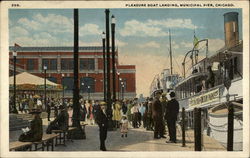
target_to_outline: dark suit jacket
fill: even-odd
[[[35,117],[30,123],[30,129],[31,127],[30,131],[27,132],[25,136],[25,134],[21,134],[19,138],[19,141],[26,142],[31,142],[40,141],[42,140],[43,132],[42,119],[39,117]]]
[[[163,117],[162,112],[162,107],[161,103],[159,99],[155,99],[153,102],[152,107],[152,115],[153,119],[159,119]]]
[[[167,102],[167,105],[165,115],[165,119],[177,120],[177,116],[179,112],[179,104],[177,100],[175,99],[171,99],[171,100]]]
[[[64,130],[68,130],[68,122],[69,116],[66,110],[64,110],[60,113],[59,114],[53,122],[53,123],[58,124],[56,125],[60,128],[58,129]]]
[[[102,128],[108,128],[108,119],[106,115],[104,114],[102,110],[99,110],[96,117],[96,121],[99,127]]]

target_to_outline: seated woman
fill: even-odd
[[[59,108],[60,112],[58,116],[50,123],[46,131],[47,134],[51,134],[52,132],[52,130],[60,130],[67,131],[68,129],[68,123],[69,117],[68,113],[66,109],[63,105],[60,105]]]
[[[30,125],[31,129],[26,133],[26,132],[21,134],[19,138],[19,141],[24,142],[32,142],[41,141],[42,139],[43,134],[43,130],[42,119],[40,117],[41,110],[37,109],[31,109],[29,113],[34,115],[34,119],[32,120]]]

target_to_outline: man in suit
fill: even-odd
[[[167,102],[167,105],[165,115],[165,119],[167,120],[167,124],[170,138],[170,142],[176,143],[176,122],[179,111],[179,104],[177,100],[175,98],[175,93],[173,92],[171,92],[170,95],[171,100]],[[166,143],[168,143],[167,141]]]
[[[166,138],[163,133],[163,117],[162,106],[160,100],[159,100],[161,96],[161,92],[159,91],[155,93],[157,94],[156,95],[152,105],[152,116],[154,123],[154,139],[165,138]]]
[[[65,106],[61,105],[59,107],[60,112],[58,116],[56,117],[54,121],[51,122],[48,127],[46,132],[47,134],[51,134],[52,132],[52,130],[60,130],[67,131],[68,129],[68,124],[69,116]]]
[[[42,139],[43,134],[43,130],[42,119],[40,117],[41,110],[37,109],[30,109],[30,112],[28,112],[34,116],[34,117],[32,121],[30,123],[30,130],[26,133],[22,133],[19,138],[19,141],[24,142],[32,142],[41,141]]]
[[[106,108],[107,104],[104,102],[100,102],[99,105],[100,105],[100,109],[96,117],[96,123],[98,124],[99,128],[99,132],[100,146],[100,150],[105,151],[106,151],[105,142],[105,141],[107,137],[108,121],[107,115],[106,112]]]

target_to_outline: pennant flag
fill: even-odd
[[[193,46],[197,49],[199,45],[200,44],[197,44],[199,40],[198,39],[194,34]]]
[[[16,43],[13,45],[16,47],[22,47]]]

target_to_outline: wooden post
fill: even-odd
[[[228,126],[227,141],[227,151],[233,151],[233,141],[234,137],[233,139],[234,131],[234,109],[232,104],[229,104],[228,109]]]
[[[194,111],[195,117],[194,123],[195,129],[194,128],[195,143],[195,151],[201,151],[201,110],[202,109],[198,108],[193,109],[196,111]]]
[[[184,144],[186,143],[185,138],[185,109],[183,106],[182,111],[182,147],[183,147],[187,146]]]

